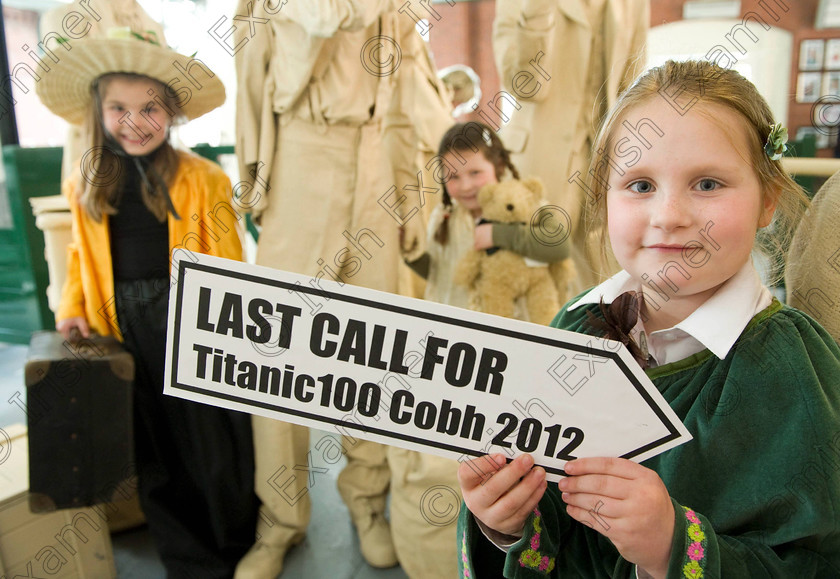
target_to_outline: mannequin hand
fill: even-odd
[[[571,517],[597,531],[609,539],[625,559],[636,564],[655,577],[666,577],[674,529],[674,509],[667,489],[657,473],[632,461],[616,458],[583,458],[566,463],[565,472],[571,476],[559,481],[558,486],[562,493],[562,499],[568,505],[567,512]]]
[[[547,486],[544,470],[540,467],[532,468],[534,461],[530,455],[521,455],[509,464],[505,464],[505,454],[495,454],[481,457],[461,464],[458,471],[458,477],[465,503],[471,512],[489,528],[507,535],[515,535],[521,533],[526,520],[541,499]]]

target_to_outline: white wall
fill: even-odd
[[[746,25],[752,36],[741,26],[742,20],[728,20],[686,20],[654,27],[649,31],[648,52],[648,66],[660,65],[668,59],[683,60],[692,58],[717,62],[722,66],[736,70],[753,82],[768,102],[777,121],[787,123],[793,33],[772,26],[767,31],[758,21],[750,20]],[[773,22],[769,15],[760,14],[768,23]]]
[[[234,57],[229,51],[234,44],[232,35],[224,41],[219,38],[225,36],[235,24],[237,28],[249,26],[248,22],[233,22],[237,3],[230,0],[206,0],[199,4],[185,0],[137,0],[152,18],[162,23],[168,45],[183,54],[192,55],[206,64],[220,77],[226,88],[227,100],[223,106],[178,129],[176,135],[184,146],[191,146],[203,142],[213,145],[233,145],[235,138],[235,128],[234,124],[236,84]],[[263,33],[268,29],[257,24],[255,33]],[[228,48],[222,47],[222,42],[226,42]]]

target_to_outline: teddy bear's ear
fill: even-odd
[[[480,190],[478,195],[478,199],[479,205],[483,206],[490,201],[495,193],[498,183],[492,183],[483,186]]]
[[[532,193],[532,198],[535,203],[537,203],[543,200],[545,193],[545,189],[543,183],[539,178],[533,177],[522,180],[522,184]]]

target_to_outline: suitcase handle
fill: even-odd
[[[85,339],[89,339],[95,338],[99,336],[95,329],[90,330],[90,334],[88,338],[84,338],[81,332],[77,326],[74,326],[70,331],[68,339],[69,342],[74,345],[80,342]]]

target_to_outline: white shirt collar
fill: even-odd
[[[769,291],[762,283],[751,261],[749,259],[740,270],[728,280],[705,302],[686,318],[672,328],[661,330],[651,333],[651,339],[661,332],[672,332],[675,328],[686,333],[722,360],[728,353],[751,319],[759,312],[769,306],[772,301],[772,296]],[[591,290],[567,310],[571,311],[584,304],[598,304],[601,298],[609,305],[620,294],[630,290],[640,291],[641,285],[633,280],[628,272],[623,270]],[[661,359],[659,363],[667,363]]]

